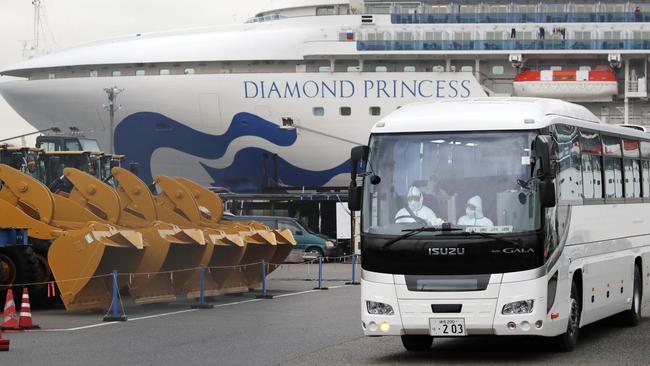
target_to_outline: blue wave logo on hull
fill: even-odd
[[[247,136],[259,137],[279,146],[286,147],[294,145],[297,140],[296,130],[286,130],[264,119],[249,113],[239,113],[235,115],[227,131],[222,135],[213,135],[198,131],[158,113],[150,112],[139,112],[126,117],[117,127],[114,133],[115,149],[117,153],[127,155],[128,159],[140,163],[140,177],[146,182],[152,182],[151,159],[154,151],[160,148],[170,148],[203,159],[215,160],[223,157],[232,141],[240,137]],[[257,192],[270,185],[285,185],[295,187],[319,187],[325,184],[335,176],[349,171],[349,161],[344,162],[338,166],[324,171],[313,171],[294,166],[280,156],[259,148],[249,147],[236,153],[233,163],[227,168],[214,168],[200,163],[213,180],[213,185],[225,187],[238,192]]]

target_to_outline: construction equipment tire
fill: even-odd
[[[4,286],[12,284],[14,285],[30,283],[34,283],[37,281],[39,269],[38,265],[38,261],[34,252],[30,246],[24,246],[20,245],[0,249],[0,259],[2,267],[2,277],[1,281],[3,286],[0,290],[0,299],[5,299],[6,295],[6,289]],[[22,287],[18,288],[14,286],[14,298],[22,298]]]
[[[36,282],[39,283],[30,290],[30,299],[32,302],[33,307],[42,308],[60,307],[63,305],[57,290],[55,294],[48,296],[46,283],[48,282],[55,281],[54,277],[47,261],[47,255],[51,242],[49,241],[30,238],[30,244],[34,251],[38,264],[38,273]]]

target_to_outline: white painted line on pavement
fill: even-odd
[[[104,322],[90,325],[71,328],[53,329],[33,330],[27,332],[63,332],[76,331],[123,323],[121,322]],[[128,319],[128,322],[164,317],[197,311],[199,309],[188,309],[179,311],[157,314]],[[263,301],[266,299],[250,299],[241,301],[214,305],[214,308],[217,308],[254,302]],[[279,298],[300,295],[317,292],[321,290],[308,290],[299,292],[285,294],[279,295],[275,295],[274,298]],[[350,286],[347,285],[342,285],[329,287],[331,289],[336,289]]]

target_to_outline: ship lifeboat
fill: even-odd
[[[611,101],[614,95],[618,94],[618,85],[616,75],[609,67],[604,66],[593,70],[543,70],[539,71],[529,70],[523,71],[516,75],[513,81],[514,94],[517,96],[555,98],[569,101],[598,102]]]

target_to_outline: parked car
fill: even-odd
[[[316,257],[320,256],[329,257],[337,256],[339,253],[339,249],[336,244],[336,240],[325,235],[316,233],[306,227],[296,219],[288,217],[262,216],[246,216],[224,215],[224,220],[235,221],[258,221],[274,229],[289,229],[292,233],[297,243],[296,249],[304,252],[306,257]]]

